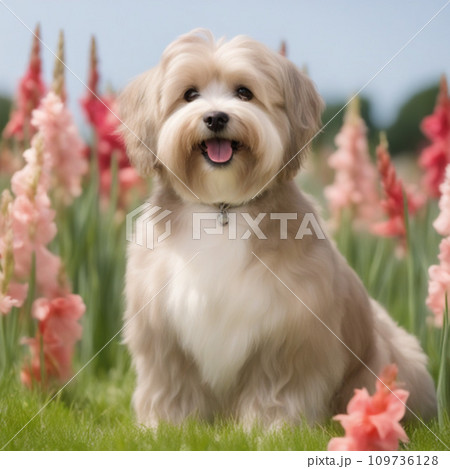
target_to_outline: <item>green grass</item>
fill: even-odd
[[[342,433],[337,423],[331,422],[323,426],[287,427],[275,432],[266,432],[257,428],[246,432],[232,422],[220,422],[209,424],[192,420],[181,426],[163,424],[156,430],[142,429],[135,424],[130,405],[134,377],[131,372],[112,372],[100,378],[82,377],[72,383],[37,416],[6,446],[5,450],[231,450],[306,450],[315,451],[326,450],[329,439]],[[10,379],[3,382],[0,388],[2,398],[0,402],[0,445],[2,446],[35,416],[48,399],[48,395],[41,392],[25,390],[17,381]],[[445,450],[444,446],[420,422],[412,422],[405,427],[411,441],[401,449],[409,450]],[[427,424],[444,442],[450,442],[450,426],[449,422],[441,429],[436,420]]]

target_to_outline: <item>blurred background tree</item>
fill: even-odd
[[[415,158],[427,141],[420,129],[420,124],[423,118],[433,112],[438,92],[438,83],[431,86],[421,89],[408,98],[400,107],[393,123],[389,126],[381,128],[375,124],[373,117],[373,104],[367,97],[360,97],[360,104],[361,114],[367,126],[369,145],[372,153],[378,142],[379,132],[385,129],[389,143],[389,149],[392,155],[403,153],[409,154]],[[316,138],[315,143],[316,148],[322,147],[335,148],[334,138],[343,124],[344,110],[338,114]],[[331,100],[326,103],[326,107],[322,115],[322,125],[326,124],[347,102],[343,100]]]
[[[389,143],[389,147],[392,154],[403,152],[409,152],[416,153],[426,144],[427,140],[420,129],[420,124],[423,118],[432,113],[436,102],[436,98],[438,94],[438,82],[436,84],[427,88],[420,90],[409,98],[400,108],[394,122],[387,130],[387,136]]]

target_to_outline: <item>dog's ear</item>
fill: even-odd
[[[290,143],[284,164],[290,161],[283,171],[284,177],[292,177],[296,174],[300,167],[302,160],[307,153],[309,146],[309,142],[320,127],[321,115],[324,105],[322,100],[315,88],[314,84],[306,74],[302,72],[291,62],[283,57],[280,57],[283,65],[283,83],[285,98],[285,104],[287,116],[290,124]]]
[[[159,87],[158,70],[155,68],[141,75],[128,85],[119,97],[119,114],[122,121],[122,125],[120,131],[124,139],[128,155],[132,164],[135,166],[140,175],[144,177],[149,175],[154,170],[161,166],[156,154],[157,140],[160,119],[158,118],[159,104]]]

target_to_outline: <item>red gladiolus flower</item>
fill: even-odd
[[[29,65],[25,74],[20,81],[17,95],[16,108],[12,113],[10,120],[4,130],[3,134],[5,138],[15,137],[18,141],[22,141],[26,139],[31,139],[35,132],[35,128],[31,124],[32,111],[37,108],[45,92],[45,86],[42,79],[40,51],[40,29],[38,24],[35,31]]]
[[[376,150],[378,161],[378,171],[379,171],[386,198],[381,201],[382,208],[388,217],[387,221],[377,223],[372,226],[372,231],[381,236],[391,237],[395,236],[400,238],[403,247],[406,247],[406,229],[404,209],[404,194],[406,195],[408,204],[408,211],[411,215],[415,214],[424,202],[423,198],[420,194],[416,194],[404,187],[396,172],[394,165],[392,164],[385,139],[382,139]]]
[[[116,97],[111,93],[105,95],[101,95],[98,89],[99,77],[95,41],[93,38],[91,47],[90,68],[89,77],[88,81],[89,89],[87,96],[81,100],[81,105],[89,122],[93,126],[96,136],[98,165],[100,173],[100,187],[102,195],[108,197],[110,190],[112,179],[112,173],[111,168],[114,157],[116,158],[118,171],[118,181],[120,188],[120,193],[125,193],[127,188],[142,184],[142,180],[134,169],[130,165],[126,151],[124,141],[117,131],[121,123],[118,117],[118,107]]]
[[[431,140],[431,144],[422,151],[419,162],[420,166],[425,170],[424,181],[424,186],[431,197],[440,197],[440,192],[439,188],[444,179],[445,168],[450,162],[450,101],[447,84],[445,76],[442,76],[440,84],[440,90],[436,105],[433,114],[424,118],[421,125],[422,132]]]
[[[350,401],[347,407],[347,414],[341,414],[334,417],[334,419],[340,421],[346,432],[345,437],[331,439],[328,446],[328,450],[333,451],[390,451],[398,449],[399,441],[407,442],[408,438],[400,423],[405,413],[405,404],[409,395],[407,391],[398,388],[395,382],[398,370],[396,365],[392,364],[384,368],[380,377],[381,382],[377,379],[375,395],[370,396],[366,388],[355,390],[354,396]]]

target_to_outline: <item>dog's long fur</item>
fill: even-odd
[[[318,129],[322,103],[311,81],[290,62],[259,43],[243,36],[216,43],[208,31],[194,31],[176,40],[164,52],[160,64],[131,83],[121,97],[121,115],[128,128],[123,131],[130,158],[143,175],[154,174],[154,190],[149,202],[170,211],[171,235],[152,250],[130,243],[126,278],[127,318],[125,337],[138,375],[134,403],[139,422],[153,427],[161,421],[179,423],[191,415],[210,420],[219,415],[231,417],[248,426],[258,422],[270,428],[284,422],[297,423],[304,417],[312,423],[343,411],[355,387],[374,388],[375,377],[367,368],[378,374],[384,365],[394,362],[399,366],[399,379],[410,392],[409,407],[426,418],[436,413],[434,384],[426,368],[426,358],[415,338],[396,325],[379,304],[369,298],[362,284],[330,240],[308,236],[295,240],[297,226],[288,225],[288,239],[280,239],[280,221],[264,217],[259,226],[268,239],[240,239],[247,228],[240,213],[248,213],[254,219],[260,213],[297,213],[300,220],[305,213],[313,213],[320,220],[311,201],[300,192],[293,180],[306,150],[299,152]],[[206,127],[202,117],[209,111],[224,111],[231,118],[218,136],[241,143],[227,167],[214,167],[205,160],[198,144],[217,135]],[[203,236],[199,241],[192,238],[192,215],[197,212],[217,212],[219,203],[230,204],[229,212],[237,215],[237,239],[228,239],[227,226],[223,235]],[[252,90],[254,99],[242,102],[235,94],[240,85]],[[194,86],[201,95],[190,103],[182,99],[186,90]],[[273,180],[269,180],[297,153],[296,157]],[[155,225],[156,232],[165,226]],[[252,198],[264,186],[262,193]]]

